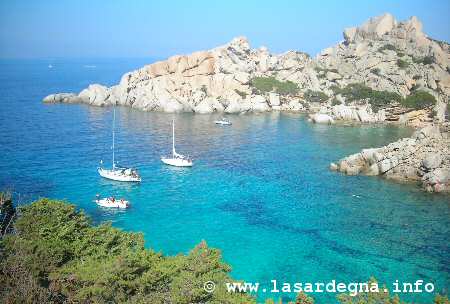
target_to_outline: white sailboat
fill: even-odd
[[[161,157],[161,161],[166,164],[169,165],[179,167],[191,167],[193,164],[192,160],[188,157],[183,155],[176,152],[175,147],[175,132],[174,121],[173,119],[172,126],[173,135],[172,138],[172,155],[170,156],[165,156]]]
[[[140,182],[141,178],[139,175],[137,170],[132,168],[117,167],[115,161],[115,108],[114,106],[113,116],[113,120],[112,143],[112,169],[107,169],[100,167],[98,168],[98,172],[102,177],[113,180],[117,181],[130,182]],[[103,163],[101,160],[101,164]]]

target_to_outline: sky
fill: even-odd
[[[395,16],[397,20],[404,20],[415,14],[423,23],[425,33],[435,39],[450,41],[450,0],[414,0],[404,1],[386,0],[308,1],[266,0],[180,1],[174,0],[160,1],[128,0],[0,0],[0,58],[130,58],[143,57],[164,58],[177,54],[186,54],[199,50],[209,49],[226,43],[236,36],[247,36],[252,47],[267,46],[271,52],[279,53],[291,50],[303,51],[313,55],[341,40],[343,28],[359,25],[371,17],[389,12]]]

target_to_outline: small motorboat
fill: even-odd
[[[94,201],[96,204],[102,207],[112,208],[116,208],[125,209],[129,207],[129,201],[122,199],[124,198],[118,199],[117,200],[114,196],[106,198],[101,198],[100,195],[97,195],[95,200]]]
[[[168,165],[179,167],[192,167],[193,165],[193,161],[188,157],[178,153],[175,150],[175,145],[174,120],[173,122],[173,130],[172,151],[172,155],[168,156],[162,156],[161,159],[162,162]]]
[[[215,124],[222,125],[232,125],[232,123],[228,120],[224,118],[222,118],[219,120],[214,121]]]

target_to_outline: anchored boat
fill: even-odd
[[[112,169],[106,169],[99,166],[98,171],[99,175],[105,178],[117,181],[128,182],[140,182],[141,178],[137,170],[138,169],[122,167],[117,167],[115,161],[115,108],[114,106],[113,117],[112,143]],[[103,164],[103,160],[99,163]]]
[[[172,155],[170,156],[165,156],[161,157],[161,161],[166,164],[169,165],[179,167],[191,167],[193,164],[192,160],[187,156],[185,156],[176,152],[175,147],[175,134],[174,130],[175,130],[174,124],[174,120],[173,119],[172,126],[173,135],[172,138]]]
[[[222,118],[219,120],[214,121],[215,124],[222,125],[232,125],[232,123],[228,120],[224,118]]]

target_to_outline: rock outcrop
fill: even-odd
[[[330,124],[334,123],[334,119],[330,116],[326,114],[316,113],[315,114],[311,114],[309,117],[310,120],[315,123],[326,124]]]
[[[415,181],[420,182],[425,190],[431,192],[450,192],[450,134],[440,130],[439,126],[435,125],[431,125],[415,132],[411,138],[405,138],[380,148],[375,148],[365,149],[358,153],[349,156],[341,160],[336,164],[334,163],[330,164],[330,169],[339,171],[349,175],[363,174],[366,175],[377,175],[391,179],[402,181]]]
[[[125,74],[118,85],[109,88],[95,83],[76,95],[56,94],[45,97],[45,102],[81,102],[98,106],[115,104],[128,106],[146,111],[160,111],[169,112],[192,111],[198,113],[224,112],[233,113],[276,110],[317,112],[331,116],[335,120],[347,120],[363,122],[375,122],[392,121],[420,126],[433,121],[444,121],[450,90],[450,44],[428,38],[422,31],[422,24],[415,16],[404,22],[398,22],[390,13],[372,18],[360,26],[343,30],[344,40],[336,45],[325,49],[313,59],[305,53],[291,51],[281,54],[272,54],[264,47],[252,49],[245,37],[239,37],[224,45],[211,50],[196,52],[189,55],[177,55]],[[424,90],[435,96],[438,102],[434,107],[428,107],[422,116],[408,114],[414,110],[388,104],[377,110],[366,100],[349,100],[333,89],[361,82],[373,90],[393,92],[404,97],[417,90]],[[278,81],[295,83],[297,90],[282,94],[275,89],[267,91],[258,90],[252,81],[256,77],[271,77]],[[308,91],[323,92],[327,98],[321,100],[318,106],[309,98]]]
[[[48,103],[78,103],[82,102],[81,98],[76,94],[70,93],[57,93],[59,94],[54,94],[46,96],[43,100],[43,102]]]
[[[450,94],[450,47],[448,43],[436,41],[426,36],[422,31],[422,24],[415,16],[404,22],[397,22],[390,13],[371,19],[359,27],[344,29],[344,41],[322,53],[318,55],[314,62],[319,70],[320,86],[323,91],[333,95],[331,89],[335,86],[342,88],[351,83],[363,83],[373,90],[393,92],[405,97],[416,91],[421,90],[428,92],[437,99],[437,104],[425,110],[428,117],[418,120],[415,116],[410,119],[407,113],[411,112],[415,109],[401,108],[388,103],[385,107],[384,114],[380,115],[374,111],[367,111],[369,115],[364,115],[365,121],[361,116],[355,115],[357,111],[364,110],[370,105],[360,102],[347,102],[341,97],[339,101],[347,106],[346,113],[353,112],[352,116],[344,115],[344,119],[348,120],[376,122],[381,121],[398,121],[415,126],[424,125],[434,120],[440,122],[445,121],[445,110]],[[334,77],[330,78],[327,71],[332,71],[340,75],[340,78]],[[335,119],[342,119],[342,111],[338,111]],[[328,113],[337,112],[329,106]]]

